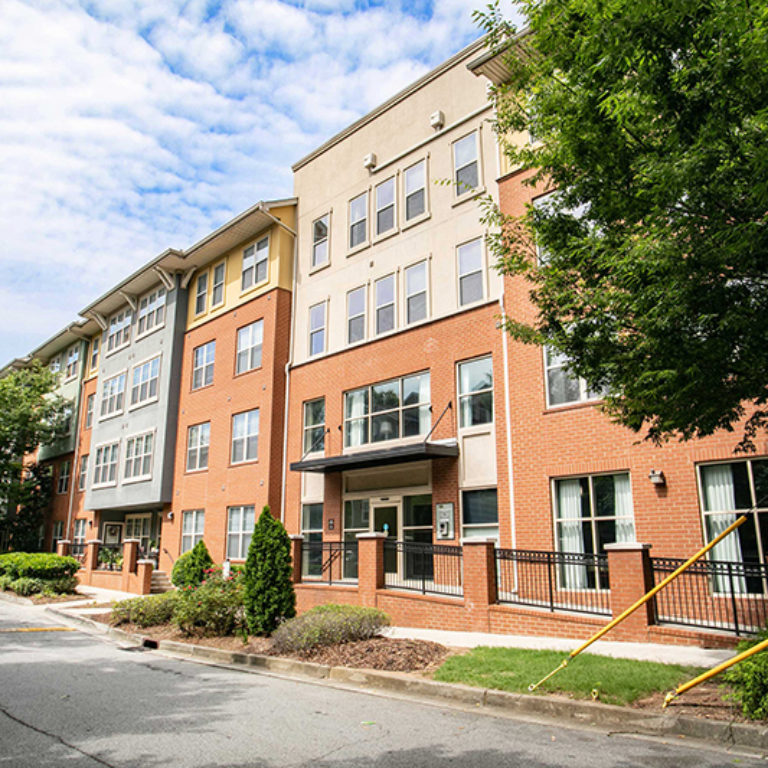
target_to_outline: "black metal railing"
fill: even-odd
[[[559,611],[575,612],[599,615],[611,615],[607,556],[603,554],[574,553],[527,550],[495,549],[497,581],[497,599],[499,603],[515,604],[545,608],[552,612]]]
[[[100,543],[98,553],[98,570],[121,571],[123,564],[123,547],[119,544],[114,544],[108,545]]]
[[[655,618],[657,622],[732,632],[737,635],[752,634],[765,627],[768,616],[768,567],[765,563],[753,562],[710,561],[701,559],[693,564],[659,592],[654,599]],[[686,561],[676,558],[650,558],[654,584],[659,583]]]
[[[456,596],[463,596],[462,559],[462,548],[457,546],[439,545],[427,543],[394,541],[386,540],[384,546],[385,587],[390,588],[417,591],[423,594],[429,593]]]
[[[358,545],[356,541],[333,541],[329,542],[317,541],[304,541],[302,547],[302,579],[309,581],[317,580],[331,584],[342,582],[356,581],[358,577]]]
[[[83,563],[85,559],[86,547],[85,542],[74,542],[70,544],[69,551],[70,556],[71,556]]]

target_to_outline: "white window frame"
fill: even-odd
[[[80,345],[79,342],[68,349],[67,354],[67,359],[64,380],[66,381],[70,381],[77,377],[78,372],[79,354],[79,349]]]
[[[455,140],[451,145],[453,176],[454,197],[458,199],[475,193],[482,188],[483,184],[481,174],[479,130],[475,130]],[[457,164],[456,152],[458,145],[468,140],[471,136],[474,140],[474,148],[475,150],[474,159],[461,165]],[[474,163],[476,167],[477,184],[473,187],[467,187],[459,182],[459,173],[473,164]]]
[[[124,309],[112,315],[108,322],[106,342],[106,350],[105,354],[108,356],[128,346],[130,342],[131,328],[133,319],[131,307],[125,307]]]
[[[54,553],[57,549],[57,542],[63,539],[63,535],[64,521],[58,520],[53,522],[52,533],[52,550]]]
[[[223,305],[226,300],[226,271],[227,261],[225,259],[211,267],[211,309],[217,308]],[[220,300],[216,301],[216,294],[219,289],[221,294]],[[217,271],[221,269],[221,279],[217,281]]]
[[[494,401],[494,375],[492,355],[488,354],[458,362],[456,366],[457,382],[459,427],[462,431],[479,428],[486,432],[494,423],[495,406]],[[491,385],[482,389],[463,391],[462,386],[462,366],[471,365],[485,360],[490,363]],[[464,424],[464,418],[465,402],[469,403],[470,413],[472,400],[476,397],[488,395],[490,393],[491,407],[491,415],[488,421],[471,424]]]
[[[180,554],[190,551],[204,536],[205,509],[194,509],[192,510],[184,510],[182,513],[182,526],[180,540]],[[186,532],[187,524],[187,520],[191,520],[190,532]]]
[[[349,252],[353,252],[366,246],[369,242],[369,209],[369,190],[365,191],[350,199],[348,205],[348,240],[347,244]],[[353,219],[352,209],[354,204],[361,199],[364,199],[363,212],[363,216]],[[363,224],[363,238],[358,242],[353,245],[353,236],[354,228]]]
[[[194,347],[192,354],[192,375],[191,388],[193,392],[214,384],[215,366],[215,354],[216,340],[214,339]],[[201,371],[200,385],[195,385],[196,372]],[[202,363],[198,365],[198,349],[202,357]],[[208,352],[209,346],[212,350],[211,360],[208,360]],[[209,369],[210,371],[210,381],[206,381]]]
[[[396,176],[393,175],[377,184],[374,188],[374,204],[375,238],[380,239],[396,233],[398,231],[397,190],[397,183]],[[383,230],[379,230],[379,215],[390,207],[392,210],[392,222],[391,226]],[[392,190],[391,202],[384,205],[380,205],[379,200],[379,192],[384,186],[391,184]]]
[[[137,313],[137,328],[136,339],[142,338],[164,327],[165,323],[167,292],[165,287],[161,285],[139,298]]]
[[[497,546],[499,541],[499,499],[497,486],[484,486],[480,487],[462,488],[460,492],[461,508],[461,532],[462,538],[466,538],[477,536],[491,538],[495,538]],[[489,491],[496,491],[496,522],[468,523],[464,522],[465,509],[466,503],[465,494],[480,493]],[[490,529],[495,529],[492,533]]]
[[[97,371],[100,357],[101,335],[97,335],[92,339],[89,354],[89,371]]]
[[[226,554],[228,560],[245,560],[247,555],[255,524],[255,505],[235,505],[227,508],[227,531]],[[237,528],[232,527],[237,516]],[[250,526],[247,518],[250,514]],[[233,543],[237,543],[235,547],[231,547]]]
[[[247,246],[243,251],[243,256],[241,274],[241,292],[245,292],[268,281],[269,277],[269,251],[270,237],[268,235]],[[259,273],[263,265],[263,276],[259,278]]]
[[[89,454],[83,454],[80,458],[80,462],[78,478],[78,491],[85,491],[87,484],[87,479],[89,458]]]
[[[359,344],[367,339],[367,325],[366,321],[367,307],[367,284],[353,289],[348,292],[346,298],[346,323],[347,345]],[[356,339],[351,339],[351,322],[360,318],[362,318],[362,335]],[[358,294],[362,295],[362,312],[358,312],[353,315],[351,305],[353,294]]]
[[[194,315],[197,317],[206,313],[208,305],[208,291],[209,275],[207,270],[200,273],[197,277],[195,282]]]
[[[381,277],[374,282],[374,299],[375,303],[374,312],[374,328],[376,337],[396,331],[398,326],[397,309],[397,288],[396,275],[393,273]],[[380,330],[380,313],[389,307],[391,307],[392,317],[392,327],[384,330]],[[383,286],[387,281],[391,282],[392,290],[392,301],[380,300],[379,291],[380,286]]]
[[[312,245],[310,269],[313,270],[327,265],[330,261],[330,229],[331,213],[329,212],[313,220],[311,232]],[[316,224],[325,222],[326,232],[325,237],[317,238],[316,228]],[[322,245],[325,245],[324,258],[321,260],[318,259],[318,252]]]
[[[113,487],[117,485],[119,458],[119,441],[113,441],[96,446],[95,457],[93,468],[93,477],[92,488],[95,489],[109,487]],[[114,468],[114,476],[111,480],[109,476],[111,473],[109,467]],[[106,455],[108,461],[102,461]],[[102,478],[106,475],[106,479]]]
[[[150,430],[127,437],[123,461],[123,483],[126,484],[150,480],[152,476],[155,446],[155,430]],[[139,474],[132,474],[138,462],[141,470]],[[148,458],[148,471],[143,471],[143,466]],[[147,452],[147,440],[149,440],[149,449]],[[142,453],[137,453],[137,448],[141,449]]]
[[[430,265],[428,259],[423,259],[405,267],[403,274],[404,296],[404,323],[406,326],[415,325],[429,319],[430,315]],[[424,289],[409,294],[409,273],[420,267],[424,270]],[[409,301],[419,296],[424,293],[424,317],[410,321],[409,312]]]
[[[210,431],[211,421],[206,421],[188,427],[187,432],[186,467],[185,471],[189,473],[207,470],[209,465],[210,441]],[[201,456],[205,450],[205,462],[203,465]],[[194,462],[190,461],[194,456]]]
[[[322,301],[309,307],[308,330],[308,357],[312,357],[323,354],[326,350],[327,308],[327,301]],[[322,324],[313,327],[313,311],[318,308],[322,308]],[[319,350],[313,351],[313,340],[319,335],[322,341]]]
[[[232,425],[230,463],[236,465],[258,461],[258,445],[260,426],[260,410],[256,408],[232,415]],[[243,458],[235,459],[236,446],[242,442]],[[250,441],[255,438],[255,455],[250,455],[249,450]],[[237,434],[240,424],[244,425],[242,434]]]
[[[61,371],[61,367],[62,363],[61,359],[61,355],[57,355],[50,361],[48,366],[51,373],[55,374],[59,374]]]
[[[325,436],[325,397],[319,397],[303,402],[303,451],[304,455],[311,453],[323,453],[325,441],[320,442],[319,438],[318,429]],[[311,412],[311,406],[318,402],[323,402],[323,418],[322,422],[314,422],[310,423],[308,416]],[[316,440],[318,445],[314,446]]]
[[[603,400],[604,394],[600,392],[593,392],[589,390],[586,380],[580,377],[575,376],[566,371],[567,361],[551,363],[549,359],[549,352],[551,348],[545,345],[542,349],[543,359],[545,394],[546,409],[556,409],[570,407],[582,403],[588,403]],[[559,403],[551,403],[550,372],[561,371],[561,373],[577,383],[578,389],[578,398],[569,400]]]
[[[69,485],[71,474],[71,464],[70,460],[65,460],[60,463],[58,470],[57,485],[57,495],[66,494],[69,489]]]
[[[99,421],[108,419],[114,417],[123,413],[125,409],[127,374],[127,368],[112,376],[105,380],[102,386],[102,396],[100,402],[99,417]],[[114,408],[111,410],[105,410],[105,404],[109,404],[110,401],[114,401]],[[116,388],[112,391],[112,382],[116,382]]]
[[[262,367],[262,361],[264,330],[264,323],[262,318],[237,329],[236,336],[235,375],[243,374]],[[254,342],[254,337],[258,337],[258,342]],[[241,368],[241,360],[245,361]]]
[[[457,303],[459,307],[469,307],[477,305],[486,299],[487,293],[485,262],[485,251],[482,237],[478,237],[460,244],[456,246],[457,291]],[[462,299],[462,281],[467,278],[478,274],[480,275],[481,287],[481,297],[464,302]],[[479,267],[462,273],[461,258],[462,250],[475,245],[478,244],[479,258]]]
[[[73,543],[78,544],[84,544],[86,536],[87,520],[86,518],[77,518],[74,520],[73,535]]]
[[[134,365],[131,372],[131,386],[129,410],[143,406],[157,401],[159,397],[159,389],[161,366],[161,360],[162,354],[158,354],[148,359]],[[136,399],[134,402],[134,395],[137,391],[139,398],[142,388],[146,385],[147,396],[143,399]],[[148,378],[136,381],[137,372],[142,377],[144,369],[148,370]],[[152,376],[153,363],[157,362],[157,370],[154,376]],[[152,381],[155,381],[155,394],[151,395]]]
[[[403,174],[403,212],[405,225],[409,225],[417,222],[428,216],[429,212],[428,183],[427,185],[427,159],[423,158],[404,169]],[[422,212],[408,216],[408,199],[423,190],[423,198],[424,206]],[[421,185],[414,188],[409,191],[409,172],[414,172],[421,165]]]
[[[85,426],[86,429],[91,429],[93,425],[94,410],[95,410],[96,393],[94,392],[86,396],[86,403]]]

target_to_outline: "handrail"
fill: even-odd
[[[425,437],[423,442],[426,443],[436,428],[447,411],[452,408],[452,402],[450,399],[446,407],[445,407],[435,423],[429,431]]]

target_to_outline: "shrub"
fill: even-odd
[[[23,577],[46,579],[55,579],[76,574],[80,567],[80,563],[74,557],[62,556],[52,553],[28,553],[12,552],[0,555],[0,574],[10,575],[14,580]]]
[[[45,587],[45,582],[40,579],[29,577],[20,577],[11,582],[10,589],[17,594],[21,596],[28,596],[42,592]]]
[[[726,697],[739,703],[745,716],[752,719],[768,719],[768,652],[763,651],[755,654],[727,670],[723,676],[724,681],[733,687],[733,692]],[[768,628],[759,633],[756,638],[743,641],[737,646],[737,650],[741,652],[768,638]]]
[[[171,581],[176,587],[197,586],[201,584],[205,575],[205,571],[213,566],[213,561],[202,538],[190,551],[181,555],[176,561],[172,570]]]
[[[390,624],[390,617],[379,609],[348,605],[328,604],[314,608],[298,617],[285,622],[273,634],[274,648],[279,652],[307,652],[316,647],[363,640],[374,636],[384,627]]]
[[[119,625],[125,623],[132,623],[142,627],[147,627],[167,623],[171,620],[178,597],[177,591],[134,598],[121,601],[115,604],[112,610],[110,624]]]
[[[225,579],[211,569],[200,586],[188,586],[178,591],[173,613],[172,620],[186,635],[215,636],[232,635],[239,631],[244,631],[245,623],[243,600],[243,578],[238,575],[233,575]]]
[[[265,506],[255,526],[245,565],[245,609],[248,627],[253,634],[270,634],[283,621],[295,616],[296,597],[292,581],[292,564],[290,552],[290,541],[283,525],[270,514],[269,507]]]
[[[44,580],[44,593],[50,595],[71,594],[75,592],[78,585],[78,579],[74,576],[63,576],[56,579]]]
[[[10,585],[14,578],[7,574],[2,574],[0,577],[0,591],[4,591],[10,589]]]

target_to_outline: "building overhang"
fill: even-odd
[[[443,458],[456,458],[459,454],[458,443],[454,440],[448,441],[422,442],[335,456],[314,458],[291,463],[290,467],[292,471],[315,472],[326,474],[340,471],[378,467],[387,465]]]

